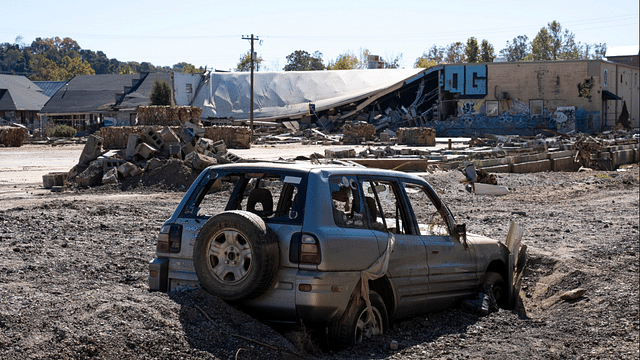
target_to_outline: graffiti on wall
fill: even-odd
[[[466,100],[461,100],[457,102],[458,112],[459,115],[476,115],[484,113],[484,100],[470,100],[464,99]]]
[[[593,78],[589,78],[591,79],[584,79],[586,80],[582,83],[577,84],[578,90],[578,96],[586,98],[590,101],[591,101],[591,90],[593,86]]]
[[[512,114],[529,114],[529,110],[528,106],[524,103],[516,99],[512,99],[508,102],[510,102],[509,113]]]
[[[576,114],[575,107],[571,106],[565,107],[558,107],[553,116],[550,120],[549,125],[555,125],[554,129],[560,132],[566,133],[572,131],[576,131]]]

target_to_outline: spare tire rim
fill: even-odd
[[[382,318],[380,313],[378,309],[373,305],[372,308],[373,316],[370,316],[368,312],[366,306],[363,310],[358,318],[356,325],[355,332],[355,343],[361,343],[365,339],[370,338],[375,335],[379,335],[383,333],[382,324]]]
[[[252,252],[251,245],[246,236],[237,230],[229,229],[224,229],[217,233],[212,238],[209,248],[208,254],[209,264],[213,273],[220,282],[227,284],[232,284],[240,282],[248,276],[252,268]]]

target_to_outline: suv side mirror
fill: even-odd
[[[454,237],[463,243],[466,249],[468,249],[467,239],[466,232],[466,224],[456,224],[454,230]]]

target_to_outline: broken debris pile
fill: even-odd
[[[221,163],[239,162],[241,159],[228,151],[224,140],[215,141],[206,137],[206,130],[188,122],[174,131],[168,126],[159,131],[150,125],[140,132],[138,127],[129,129],[126,149],[110,150],[105,152],[103,148],[105,141],[102,137],[90,135],[78,163],[62,180],[63,184],[53,174],[48,174],[43,177],[43,186],[54,189],[68,182],[75,182],[77,186],[84,187],[120,183],[124,189],[139,186],[156,186],[167,189],[186,190],[202,170],[209,166]],[[123,134],[121,129],[105,128],[112,140]]]

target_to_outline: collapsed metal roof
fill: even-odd
[[[425,69],[376,69],[372,70],[299,71],[285,72],[254,72],[254,118],[262,120],[284,118],[306,115],[309,111],[309,103],[314,105],[317,112],[367,99],[376,99],[389,93],[422,76]],[[250,72],[224,73],[210,72],[206,76],[192,104],[203,108],[202,118],[221,118],[248,119],[250,115]]]

